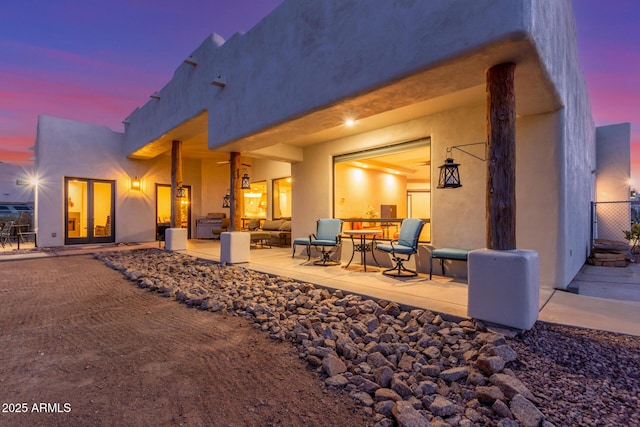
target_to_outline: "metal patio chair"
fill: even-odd
[[[340,261],[331,260],[331,255],[337,251],[341,244],[341,236],[343,221],[339,219],[319,219],[317,222],[317,231],[309,237],[309,246],[314,246],[322,255],[321,259],[314,262],[315,265],[327,266],[334,265],[339,265]]]
[[[394,267],[383,271],[383,274],[398,277],[408,277],[417,276],[417,272],[406,268],[403,263],[409,261],[411,255],[417,253],[418,247],[418,240],[424,224],[422,220],[414,218],[407,218],[402,221],[397,242],[392,241],[388,244],[377,244],[376,249],[390,254],[395,263]]]
[[[4,248],[7,243],[11,246],[10,240],[13,228],[14,222],[15,221],[8,221],[6,222],[5,222],[0,231],[0,245]]]

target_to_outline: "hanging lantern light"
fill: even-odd
[[[246,172],[242,175],[241,180],[241,189],[250,189],[250,178],[249,176]]]
[[[459,172],[458,168],[459,164],[455,163],[452,158],[447,158],[443,165],[439,166],[440,172],[438,184],[437,188],[457,188],[462,186],[460,180]]]
[[[176,198],[180,199],[185,198],[187,197],[186,192],[186,188],[185,188],[181,186],[176,189]]]
[[[222,208],[230,208],[230,194],[228,190],[226,194],[223,198]]]

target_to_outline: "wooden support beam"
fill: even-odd
[[[181,200],[177,198],[177,189],[183,186],[182,175],[182,141],[173,140],[172,143],[171,170],[171,228],[182,228],[182,217]]]
[[[236,152],[230,152],[230,193],[231,197],[230,216],[230,231],[237,231],[241,230],[242,226],[241,216],[242,212],[241,206],[243,194],[241,187],[241,162],[240,153]]]
[[[516,249],[516,201],[515,186],[516,112],[514,79],[515,73],[515,63],[503,63],[491,67],[486,74],[488,151],[487,174],[487,248],[498,250],[511,250]]]

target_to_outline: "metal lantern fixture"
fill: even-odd
[[[250,189],[250,177],[246,172],[242,175],[241,180],[241,189]]]
[[[222,208],[230,208],[230,194],[228,190],[226,194],[223,198]]]
[[[176,189],[176,198],[186,198],[186,189],[183,187],[181,186]]]
[[[447,158],[442,166],[439,166],[440,172],[438,184],[437,188],[456,188],[461,187],[459,172],[458,168],[459,164],[455,163],[452,158]]]
[[[456,149],[477,159],[483,161],[487,160],[486,152],[487,146],[487,142],[478,142],[476,143],[472,143],[448,147],[446,150],[446,159],[443,165],[439,166],[440,172],[438,184],[437,188],[458,188],[462,186],[460,179],[458,168],[459,164],[455,163],[452,157],[452,150]],[[484,146],[485,155],[477,155],[477,149],[475,154],[460,147],[464,147],[475,146],[480,145]]]

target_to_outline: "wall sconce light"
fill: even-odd
[[[439,166],[440,171],[437,189],[438,188],[457,188],[462,186],[458,168],[459,164],[454,162],[452,155],[452,150],[456,149],[482,161],[486,161],[486,142],[479,142],[477,143],[466,144],[448,147],[446,150],[446,159],[443,165]],[[472,145],[485,145],[485,154],[482,158],[459,147],[473,146]]]
[[[228,189],[227,192],[225,196],[223,198],[222,208],[230,208],[230,194]]]
[[[180,199],[185,198],[186,198],[186,189],[183,187],[181,186],[176,189],[176,198]]]
[[[136,176],[132,179],[131,180],[131,190],[135,190],[139,191],[141,188],[141,180]]]
[[[158,100],[160,100],[160,96],[158,92],[157,91],[155,92],[154,93],[150,95],[150,98]]]

